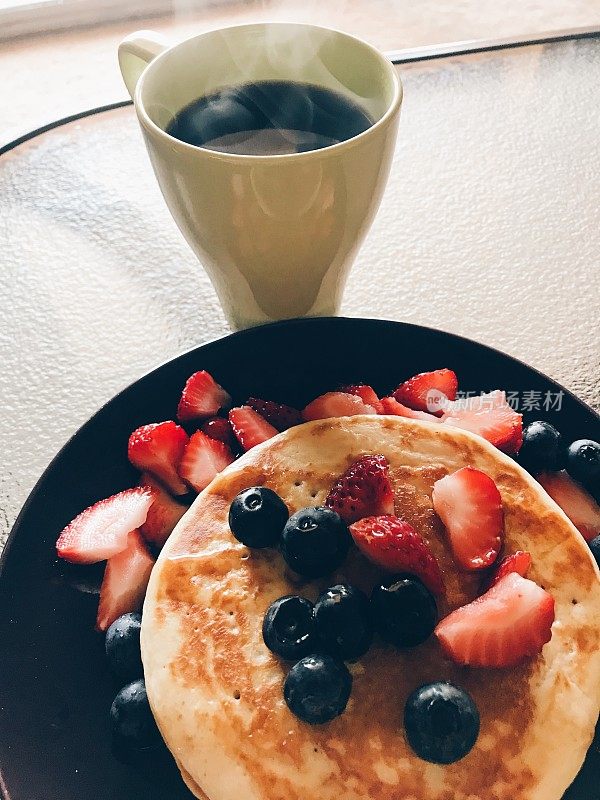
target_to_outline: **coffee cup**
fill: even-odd
[[[337,314],[348,271],[377,211],[387,181],[395,145],[403,89],[394,67],[377,49],[349,34],[312,25],[273,22],[242,25],[206,32],[171,46],[156,34],[145,31],[132,34],[119,45],[119,61],[123,79],[132,97],[150,159],[165,201],[182,234],[209,275],[231,326],[238,329],[283,318]],[[356,135],[319,148],[301,152],[248,154],[221,151],[183,141],[167,132],[176,116],[192,102],[229,88],[264,82],[289,81],[337,93],[359,106],[369,117],[368,127]]]

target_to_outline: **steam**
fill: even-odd
[[[270,72],[282,78],[324,86],[347,96],[360,104],[362,97],[338,77],[325,61],[322,54],[328,50],[328,43],[333,45],[336,33],[326,33],[323,41],[317,41],[310,29],[293,26],[286,28],[282,26],[265,27],[261,36],[262,42],[253,53],[246,51],[241,53],[224,31],[222,34],[223,44],[231,60],[236,66],[240,75],[246,76],[248,80],[254,80],[257,68],[262,60],[266,58]],[[284,4],[270,13],[269,22],[306,22],[306,18],[316,18],[317,14],[311,14],[305,6],[302,15],[299,8],[288,9]],[[318,7],[316,0],[307,0],[310,6]],[[305,75],[310,75],[310,80],[306,80]]]
[[[270,25],[256,22],[256,28],[234,27],[213,32],[206,39],[184,43],[183,48],[197,48],[198,65],[194,65],[194,52],[188,52],[191,98],[179,105],[167,128],[169,133],[186,142],[218,150],[254,154],[297,152],[321,148],[355,136],[368,128],[378,116],[382,101],[378,75],[374,75],[374,58],[360,44],[344,41],[337,32],[287,23]]]
[[[282,7],[268,15],[272,26],[261,21],[215,30],[187,40],[167,54],[149,87],[153,99],[149,107],[150,116],[161,127],[183,141],[202,146],[215,139],[215,149],[236,152],[240,140],[222,139],[237,131],[266,129],[280,132],[278,137],[270,133],[263,142],[255,142],[256,153],[295,152],[320,148],[351,137],[365,130],[383,114],[387,102],[381,87],[382,72],[379,60],[368,48],[336,31],[295,22],[302,14],[305,18],[309,11]],[[203,120],[197,114],[194,122],[197,132],[192,139],[175,131],[175,122],[200,98],[206,98],[207,106],[201,109],[207,118]],[[357,111],[362,110],[367,124],[355,129],[351,126],[352,115],[346,111],[347,134],[334,124],[336,114],[344,113],[344,101]],[[276,92],[251,90],[267,82],[285,84],[285,90]],[[316,143],[298,137],[298,130],[321,134],[325,138]],[[320,93],[300,90],[302,85],[321,88]],[[337,108],[327,95],[332,92],[338,97]],[[237,117],[240,125],[225,123]],[[317,0],[307,0],[317,10]]]

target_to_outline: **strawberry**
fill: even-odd
[[[318,397],[310,403],[303,409],[302,414],[303,418],[307,421],[337,417],[350,416],[364,414],[376,414],[375,408],[369,404],[364,403],[362,399],[354,394],[343,392],[328,392]]]
[[[210,437],[220,441],[227,445],[232,451],[237,448],[238,443],[230,423],[228,419],[221,417],[213,417],[203,422],[199,429]]]
[[[184,430],[173,421],[166,421],[142,426],[134,431],[129,438],[128,447],[128,457],[132,465],[144,472],[149,472],[169,488],[176,495],[187,493],[187,487],[177,473],[180,461],[188,441],[188,437]]]
[[[378,414],[384,413],[381,402],[378,396],[371,386],[367,385],[360,384],[343,387],[340,391],[358,396],[362,399],[364,403],[373,407]]]
[[[209,417],[214,415],[222,408],[231,406],[231,397],[213,378],[208,372],[203,370],[192,374],[185,384],[178,406],[177,413],[178,420],[183,422],[195,419]]]
[[[391,572],[410,573],[418,577],[433,594],[443,594],[445,590],[439,566],[427,543],[414,529],[411,525],[396,516],[390,514],[363,518],[350,526],[351,535],[358,548],[370,561]]]
[[[489,566],[496,560],[502,545],[503,523],[502,499],[494,481],[486,474],[471,467],[465,467],[435,482],[432,496],[433,508],[444,524],[446,528],[454,558],[460,567],[467,570],[478,570]]]
[[[381,401],[382,410],[380,413],[389,415],[400,416],[413,419],[417,419],[434,423],[439,423],[440,421],[437,417],[432,414],[426,412],[415,410],[403,405],[394,398],[395,397],[384,397]]]
[[[510,573],[503,578],[485,593],[469,604],[457,609],[438,624],[435,633],[445,654],[454,662],[464,665],[491,667],[513,667],[526,658],[540,653],[544,644],[551,639],[551,627],[555,618],[553,597],[532,581],[522,577],[516,573]]]
[[[458,383],[456,374],[451,370],[447,368],[418,374],[403,383],[392,394],[398,402],[413,409],[438,414],[442,414],[448,400],[452,401],[456,398]]]
[[[394,497],[388,474],[389,464],[383,455],[365,455],[352,464],[346,472],[335,482],[326,499],[325,505],[337,512],[348,525],[364,517],[381,515],[394,514]]]
[[[189,506],[175,502],[158,481],[145,472],[141,477],[139,485],[148,487],[151,491],[153,500],[144,523],[139,529],[147,543],[160,550],[165,543],[177,523],[181,518]]]
[[[59,535],[56,546],[58,556],[72,563],[89,564],[110,558],[125,549],[129,532],[143,524],[146,519],[153,500],[151,491],[143,487],[136,487],[119,493],[98,502],[81,512]]]
[[[279,404],[269,400],[263,400],[251,397],[246,401],[246,405],[251,407],[269,423],[279,431],[283,431],[289,428],[302,423],[302,417],[300,411],[288,405]]]
[[[564,471],[556,473],[543,473],[536,476],[536,478],[550,496],[560,507],[588,542],[600,533],[600,507],[594,499],[581,485],[577,483]]]
[[[490,588],[499,582],[505,576],[512,573],[516,573],[523,577],[525,577],[531,565],[532,560],[530,553],[523,551],[517,551],[505,557],[498,565],[494,571],[489,586]]]
[[[253,409],[248,406],[243,406],[232,409],[229,413],[229,420],[231,424],[235,435],[245,452],[255,446],[264,442],[278,434],[277,429],[271,425],[259,414]]]
[[[123,614],[140,610],[142,605],[154,561],[150,555],[139,531],[135,530],[129,533],[126,549],[110,558],[107,563],[100,591],[100,597],[96,623],[96,630],[105,631],[117,618]]]
[[[487,394],[448,403],[441,419],[444,423],[470,431],[481,436],[501,450],[510,454],[517,453],[521,446],[523,440],[522,433],[522,415],[515,412],[507,402],[504,391],[496,390]]]
[[[212,481],[214,477],[233,461],[234,457],[229,448],[222,442],[212,438],[200,430],[191,436],[187,445],[180,464],[179,471],[180,476],[198,492],[202,491]]]

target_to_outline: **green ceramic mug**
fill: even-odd
[[[375,48],[348,34],[311,25],[280,23],[257,23],[207,32],[170,46],[152,32],[138,32],[125,39],[119,47],[119,62],[124,80],[132,97],[153,167],[168,206],[180,230],[210,276],[231,326],[241,328],[273,320],[310,315],[332,315],[338,311],[347,273],[377,211],[388,176],[394,149],[403,90],[393,65]],[[218,152],[184,143],[164,132],[174,115],[190,102],[223,87],[264,80],[290,80],[322,86],[347,95],[364,108],[374,122],[366,131],[352,138],[324,148],[295,154],[245,155]]]

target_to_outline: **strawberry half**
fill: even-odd
[[[228,408],[231,404],[231,396],[213,378],[208,372],[203,370],[192,374],[185,384],[177,409],[177,417],[181,422],[213,416],[222,408]]]
[[[199,429],[210,437],[220,441],[227,445],[232,450],[237,449],[238,443],[230,423],[228,419],[221,417],[214,417],[203,422]]]
[[[525,577],[531,565],[532,559],[530,553],[523,551],[518,551],[507,556],[499,563],[492,576],[490,584],[490,588],[496,584],[508,574],[515,573],[523,577]]]
[[[179,504],[165,490],[160,483],[147,473],[143,473],[140,480],[140,486],[145,486],[149,488],[152,494],[152,502],[145,521],[139,529],[147,543],[152,544],[158,551],[162,548],[177,523],[190,506]]]
[[[279,431],[283,431],[288,429],[303,422],[300,411],[290,406],[276,403],[272,401],[249,397],[245,404],[249,406],[262,416],[265,420]]]
[[[432,593],[439,595],[445,592],[443,580],[439,566],[426,541],[405,521],[393,515],[384,515],[364,518],[349,527],[353,539],[358,548],[369,560],[388,571],[412,574],[419,578]]]
[[[502,546],[503,520],[502,500],[494,481],[486,474],[471,467],[465,467],[435,482],[432,495],[433,508],[444,524],[448,535],[454,558],[459,566],[467,570],[476,570],[490,566],[496,559]]]
[[[81,512],[59,535],[56,546],[58,556],[72,563],[89,564],[107,559],[126,549],[128,533],[143,524],[151,507],[153,500],[151,491],[145,487],[136,487],[119,493],[98,502]]]
[[[600,507],[593,498],[581,485],[577,483],[564,471],[554,473],[543,473],[535,477],[550,496],[560,507],[588,542],[600,534]]]
[[[191,436],[184,453],[179,468],[180,476],[198,492],[202,491],[214,478],[220,472],[235,459],[231,451],[223,442],[212,438],[200,430]]]
[[[303,409],[302,414],[303,418],[307,421],[337,417],[350,416],[364,414],[373,414],[377,413],[375,409],[372,405],[364,403],[362,399],[357,395],[345,392],[328,392],[318,397],[310,403]]]
[[[154,561],[150,555],[139,531],[135,530],[129,533],[126,549],[110,558],[107,563],[100,591],[100,597],[96,623],[96,630],[104,631],[120,616],[125,613],[137,611],[141,609]]]
[[[377,394],[371,386],[359,384],[343,387],[340,391],[358,396],[362,399],[364,403],[373,407],[378,414],[383,413],[381,402]]]
[[[515,412],[507,402],[504,391],[496,390],[490,393],[449,403],[441,419],[444,423],[470,431],[481,436],[501,450],[510,454],[517,453],[522,444],[522,415]]]
[[[229,420],[231,424],[235,435],[245,452],[255,446],[264,442],[278,434],[277,429],[271,425],[259,414],[253,409],[248,406],[243,406],[232,409],[229,413]]]
[[[426,421],[434,423],[439,423],[440,421],[437,417],[429,413],[412,409],[398,402],[395,398],[390,396],[382,399],[380,404],[382,408],[381,414],[398,416]]]
[[[177,473],[182,455],[188,442],[188,437],[184,430],[172,420],[167,422],[149,424],[136,429],[130,436],[128,444],[128,457],[133,466],[144,472],[149,472],[168,487],[173,493],[177,495],[186,493],[188,489]]]
[[[326,499],[325,505],[337,512],[348,525],[364,517],[393,514],[394,510],[394,497],[388,474],[389,465],[384,455],[365,455],[352,464],[346,472],[335,482]]]
[[[401,384],[392,394],[398,402],[413,409],[438,414],[442,414],[448,400],[453,401],[456,397],[458,386],[457,376],[452,370],[444,368],[430,372],[420,373]]]
[[[440,622],[436,628],[435,633],[445,654],[454,662],[464,665],[500,668],[514,666],[526,658],[537,655],[551,638],[551,627],[555,617],[553,597],[535,583],[512,572],[471,603],[456,610]]]

